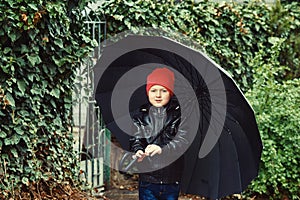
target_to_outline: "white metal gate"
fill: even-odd
[[[91,31],[91,35],[92,39],[97,41],[99,45],[98,45],[81,66],[77,73],[73,98],[74,105],[73,106],[73,128],[72,128],[75,141],[74,146],[75,150],[78,154],[80,160],[81,178],[89,185],[95,189],[95,191],[104,187],[105,175],[105,169],[104,160],[109,159],[109,148],[104,140],[106,132],[101,121],[100,112],[93,97],[94,85],[94,77],[93,68],[100,56],[101,52],[101,41],[105,40],[106,34],[106,22],[97,17],[95,19],[91,19],[86,12],[86,18],[85,22],[87,29]]]

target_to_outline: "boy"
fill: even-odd
[[[139,112],[133,118],[133,120],[136,130],[130,140],[131,148],[138,160],[139,164],[139,200],[177,200],[180,192],[180,184],[184,163],[183,152],[184,146],[189,144],[186,138],[186,131],[182,127],[181,113],[179,105],[174,95],[174,73],[170,70],[166,68],[157,68],[148,75],[147,80],[146,91],[148,96],[149,104],[142,106]]]

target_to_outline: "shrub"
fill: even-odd
[[[300,175],[299,165],[300,161],[300,115],[299,111],[300,99],[300,95],[299,91],[300,85],[300,79],[296,79],[284,81],[277,80],[287,68],[280,65],[279,56],[284,40],[277,38],[273,38],[274,42],[274,46],[270,49],[263,48],[256,56],[253,62],[253,66],[255,70],[253,89],[248,91],[246,95],[254,108],[263,142],[264,147],[262,155],[262,161],[258,178],[252,185],[251,192],[255,192],[268,195],[269,198],[276,199],[282,198],[285,196],[291,199],[299,199]]]
[[[296,77],[300,78],[300,3],[298,2],[289,3],[285,4],[281,4],[278,0],[271,11],[269,26],[270,28],[271,36],[277,37],[285,39],[285,41],[282,46],[282,49],[279,56],[281,65],[284,65],[288,67],[286,71],[283,75],[283,79],[292,79]]]
[[[105,1],[98,10],[98,15],[104,15],[107,21],[108,34],[111,35],[127,30],[136,30],[142,27],[151,27],[164,29],[168,31],[183,33],[198,42],[203,46],[211,58],[232,74],[243,90],[247,89],[251,86],[252,78],[252,69],[248,67],[251,60],[253,59],[255,52],[261,44],[268,45],[267,39],[269,32],[267,23],[270,11],[268,7],[262,3],[236,4],[224,3],[220,4],[213,1],[199,1],[197,4],[192,1],[183,1],[179,3],[175,3],[169,0],[157,1],[135,1],[133,0],[119,1]]]
[[[51,183],[61,183],[65,181],[71,184],[77,174],[77,164],[73,150],[73,139],[69,129],[71,122],[70,117],[72,102],[72,86],[75,72],[81,61],[91,49],[91,42],[84,31],[81,16],[82,5],[74,5],[69,1],[55,1],[3,0],[0,5],[1,14],[0,19],[0,119],[0,174],[1,178],[0,191],[0,198],[17,198],[17,194],[20,190],[32,193],[38,184],[47,181]],[[48,185],[49,190],[56,186]],[[80,2],[84,4],[85,0]]]

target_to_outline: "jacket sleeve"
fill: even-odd
[[[134,133],[130,138],[130,150],[135,153],[139,150],[140,150],[144,151],[145,147],[144,140],[143,142],[142,129],[141,131],[142,127],[141,122],[137,117],[134,117],[133,120],[133,133]]]

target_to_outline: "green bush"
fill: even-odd
[[[75,72],[81,61],[91,49],[91,42],[84,31],[80,9],[83,5],[74,5],[70,1],[2,0],[0,6],[0,87],[0,181],[0,199],[17,198],[17,192],[23,191],[34,192],[33,187],[44,181],[52,181],[58,183],[65,181],[71,183],[77,175],[77,166],[76,157],[73,152],[73,138],[69,130],[71,123],[70,117],[72,102],[72,88]],[[54,185],[48,185],[50,190]]]
[[[299,91],[300,85],[300,79],[296,79],[284,81],[278,81],[278,76],[282,75],[286,69],[286,67],[281,66],[279,60],[279,55],[284,41],[277,38],[273,38],[274,42],[274,46],[270,49],[262,48],[254,59],[253,64],[255,71],[253,89],[248,91],[246,95],[254,108],[263,142],[264,147],[262,155],[262,161],[259,176],[251,186],[252,191],[262,194],[266,194],[269,198],[276,199],[287,197],[291,199],[299,199],[300,195],[300,171],[299,167],[300,161],[300,114],[299,110],[300,100],[300,95]]]
[[[271,12],[270,16],[270,20],[269,24],[271,32],[271,36],[277,37],[285,39],[285,41],[282,46],[282,51],[281,49],[279,57],[280,59],[280,63],[288,67],[286,71],[283,75],[283,79],[292,79],[296,77],[300,78],[300,3],[295,3],[297,2],[286,4],[282,4],[278,0]]]
[[[238,82],[244,91],[251,86],[252,78],[252,69],[247,67],[254,56],[255,52],[261,44],[268,45],[267,39],[269,32],[267,23],[270,11],[268,7],[262,3],[236,4],[223,3],[221,4],[211,1],[199,1],[199,3],[194,3],[194,1],[183,1],[179,3],[175,3],[169,0],[157,1],[137,1],[133,0],[119,1],[114,0],[110,1],[105,1],[97,12],[100,16],[104,15],[107,21],[108,34],[111,35],[127,30],[136,30],[142,27],[151,27],[164,29],[168,31],[183,33],[201,44],[212,58],[224,68],[228,70]]]
[[[288,66],[291,70],[287,71],[283,75],[282,79],[292,79],[300,76],[299,48],[300,18],[300,8],[299,3],[287,4],[281,5],[279,1],[274,7],[268,6],[261,1],[250,1],[247,3],[217,3],[213,1],[197,1],[197,3],[191,0],[175,3],[171,0],[151,1],[126,0],[124,1],[110,0],[103,3],[98,11],[98,15],[103,16],[107,19],[108,34],[113,35],[128,30],[136,30],[142,27],[151,27],[164,29],[170,31],[182,33],[190,37],[203,46],[211,58],[231,73],[234,78],[239,84],[242,90],[245,91],[251,87],[253,79],[252,74],[252,69],[248,66],[261,45],[269,47],[268,37],[275,37],[286,38],[284,46],[280,54],[280,60],[282,65]]]

